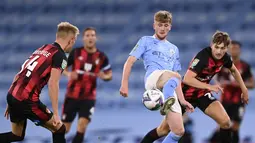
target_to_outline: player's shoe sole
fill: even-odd
[[[171,106],[175,103],[175,98],[173,97],[169,97],[171,98],[168,98],[162,106],[160,110],[161,115],[165,115],[171,110]]]

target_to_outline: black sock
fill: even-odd
[[[84,133],[81,133],[77,132],[72,142],[73,143],[82,143],[84,138]]]
[[[239,131],[237,131],[233,130],[233,143],[239,143]]]
[[[157,132],[157,128],[154,129],[147,133],[143,139],[142,139],[141,143],[152,143],[156,140],[160,138],[162,138],[158,136]]]
[[[64,123],[59,129],[59,130],[53,133],[52,134],[53,139],[53,143],[66,143],[65,136],[66,129]]]
[[[3,143],[7,143],[21,141],[24,139],[24,136],[20,136],[22,137],[13,134],[12,132],[8,132],[6,133],[1,133],[0,136],[0,142]]]
[[[222,129],[221,127],[220,132],[220,136],[221,140],[220,138],[221,142],[222,143],[232,143],[232,130],[230,129]]]

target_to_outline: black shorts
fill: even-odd
[[[43,103],[39,101],[35,102],[27,100],[21,101],[20,101],[15,98],[10,94],[8,94],[7,97],[7,102],[9,107],[9,111],[10,117],[11,122],[15,123],[29,119],[37,125],[43,125],[52,118],[53,114]]]
[[[77,113],[79,114],[79,118],[82,117],[87,118],[90,122],[91,120],[91,118],[94,112],[95,102],[95,100],[83,100],[68,98],[66,98],[63,106],[62,117],[62,121],[65,122],[72,122],[74,119]]]
[[[187,101],[192,104],[192,105],[194,108],[198,107],[201,111],[205,112],[206,109],[209,105],[215,101],[217,101],[217,99],[210,93],[206,93],[205,95],[198,98],[185,99],[187,100],[185,101]],[[185,108],[183,107],[182,106],[182,110],[183,114],[185,112]]]
[[[244,115],[245,109],[245,108],[244,104],[232,104],[222,103],[222,104],[224,107],[227,113],[232,121],[237,121],[235,122],[241,123],[242,120]]]

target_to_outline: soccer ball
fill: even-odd
[[[144,92],[142,100],[144,106],[148,109],[153,111],[158,110],[163,103],[164,102],[164,98],[163,94],[160,90],[156,90],[154,89],[152,90],[148,90]]]

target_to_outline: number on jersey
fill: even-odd
[[[33,73],[32,72],[38,63],[36,60],[41,56],[36,55],[38,56],[35,56],[35,57],[31,59],[27,59],[23,64],[19,73],[23,72],[24,69],[27,69],[26,76],[27,77],[31,77],[29,76]]]

